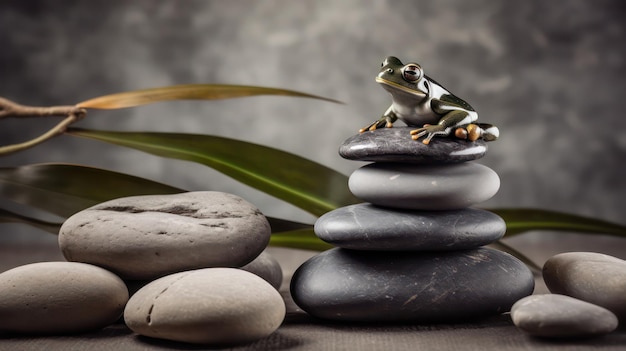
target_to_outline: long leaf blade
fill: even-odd
[[[239,181],[292,204],[317,216],[347,204],[361,202],[348,191],[347,184],[347,176],[329,168],[299,156],[279,150],[238,140],[205,135],[166,133],[147,133],[113,132],[79,129],[69,129],[68,133],[75,136],[85,137],[139,150],[159,156],[196,162],[213,168]]]
[[[76,212],[101,202],[121,197],[137,195],[158,194],[170,194],[183,192],[183,190],[160,183],[129,175],[92,167],[68,164],[54,164],[36,164],[12,168],[0,168],[0,195],[15,202],[44,210],[62,217],[68,217]]]
[[[489,211],[496,213],[504,219],[507,225],[506,236],[513,236],[527,231],[536,230],[547,230],[577,232],[583,232],[591,234],[600,234],[626,237],[626,226],[583,216],[542,209],[520,209],[503,208],[499,209],[489,209]]]
[[[56,235],[61,227],[61,223],[50,222],[35,218],[26,216],[4,209],[0,208],[0,223],[20,223],[30,225]]]
[[[206,100],[236,98],[260,95],[275,95],[310,98],[317,99],[337,103],[341,102],[327,98],[290,90],[264,87],[211,84],[186,84],[184,85],[179,85],[130,91],[97,97],[78,103],[77,106],[82,108],[105,109],[118,109],[143,105],[157,102],[175,100]]]
[[[334,247],[333,246],[316,237],[312,228],[307,229],[303,229],[286,232],[276,233],[272,234],[270,241],[270,245],[273,246],[302,249],[308,250],[321,251],[327,250]]]

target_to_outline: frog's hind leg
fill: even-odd
[[[481,123],[472,124],[474,123],[456,128],[454,133],[455,137],[465,140],[474,141],[480,138],[486,141],[493,141],[497,139],[499,135],[499,129],[491,124]]]

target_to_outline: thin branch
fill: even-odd
[[[9,154],[33,147],[45,141],[65,132],[68,126],[84,118],[86,114],[86,110],[75,106],[62,106],[38,107],[21,105],[7,99],[0,97],[0,119],[6,118],[37,117],[46,117],[65,116],[66,118],[45,133],[37,137],[26,142],[0,147],[0,156]]]

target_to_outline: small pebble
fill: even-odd
[[[128,298],[128,291],[123,281],[113,273],[92,265],[73,262],[40,262],[14,268],[0,274],[0,331],[29,334],[67,334],[100,329],[117,321],[121,315]]]
[[[129,197],[109,201],[84,210],[67,219],[61,228],[59,236],[60,247],[67,260],[94,264],[113,271],[125,279],[138,280],[150,280],[168,274],[186,270],[211,267],[240,267],[249,263],[263,251],[268,244],[271,230],[268,221],[256,207],[237,196],[219,192],[189,192],[172,195],[153,195]]]
[[[382,206],[396,208],[422,210],[451,210],[465,208],[487,200],[494,196],[499,189],[500,183],[498,175],[491,169],[483,165],[472,163],[464,163],[455,165],[437,166],[429,166],[388,163],[373,163],[362,167],[353,172],[349,178],[349,187],[354,195],[367,202]]]
[[[580,338],[606,334],[616,329],[618,325],[618,319],[613,313],[602,307],[567,296],[556,294],[545,294],[525,297],[514,304],[511,310],[511,318],[516,326],[531,335],[542,337],[561,338]]]
[[[549,290],[553,293],[567,295],[605,308],[613,312],[622,322],[626,321],[626,261],[604,254],[588,252],[569,252],[556,255],[547,260],[543,268],[543,278]]]
[[[428,146],[411,138],[410,131],[416,127],[395,127],[393,128],[384,128],[357,134],[345,140],[338,150],[341,157],[351,160],[362,161],[407,163],[432,164],[441,164],[458,163],[478,159],[484,156],[487,150],[485,142],[481,140],[473,142],[452,138],[434,138]]]
[[[314,229],[317,236],[324,241],[339,247],[358,250],[392,250],[403,251],[410,250],[415,251],[454,250],[474,248],[489,244],[499,239],[505,234],[506,226],[504,220],[494,213],[478,209],[467,209],[448,211],[426,211],[392,210],[375,206],[370,204],[357,204],[334,210],[323,215],[316,221]]]
[[[282,284],[283,278],[282,269],[278,261],[270,254],[267,251],[263,251],[256,259],[241,268],[241,269],[257,275],[265,280],[278,290]]]
[[[239,269],[227,268],[208,268],[172,274],[156,280],[137,291],[130,299],[124,312],[124,319],[129,328],[140,335],[162,339],[200,344],[226,345],[247,343],[269,336],[281,325],[286,311],[284,302],[278,291],[263,279],[251,273]]]
[[[360,251],[336,248],[324,252],[308,260],[297,269],[291,281],[291,294],[297,305],[312,316],[325,319],[358,322],[418,322],[423,323],[446,322],[459,322],[507,312],[516,301],[532,293],[535,279],[529,269],[517,259],[500,251],[484,248],[469,250],[431,253]]]

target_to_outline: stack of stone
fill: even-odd
[[[469,207],[491,198],[499,189],[499,176],[490,168],[470,161],[481,157],[488,151],[483,141],[470,142],[440,137],[427,145],[409,139],[409,128],[393,128],[368,132],[351,137],[340,147],[340,155],[348,160],[375,161],[355,171],[349,178],[349,189],[358,197],[368,202],[336,209],[320,217],[315,225],[315,233],[321,239],[338,247],[322,253],[305,262],[294,274],[291,285],[292,298],[303,310],[316,317],[335,320],[372,322],[456,322],[506,312],[519,299],[532,293],[534,286],[533,274],[522,262],[504,252],[482,247],[501,238],[506,230],[505,222],[494,213]]]

